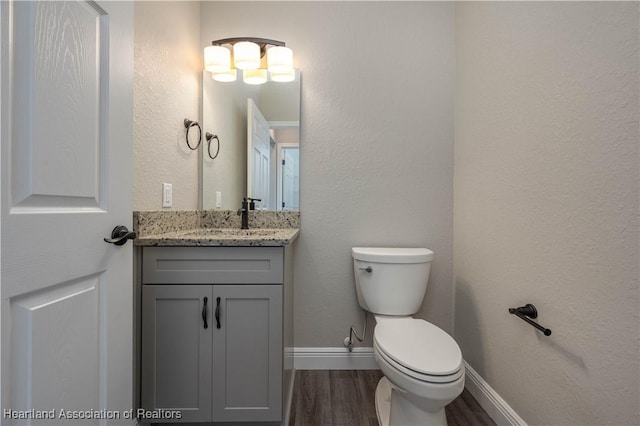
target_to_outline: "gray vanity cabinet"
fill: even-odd
[[[213,335],[213,421],[280,421],[282,412],[282,285],[215,285],[213,289],[214,302],[220,297],[220,329],[214,321]]]
[[[181,422],[281,422],[283,412],[283,247],[145,247],[143,251],[141,399],[142,408],[149,410],[182,410]]]
[[[202,315],[204,307],[204,299],[212,300],[212,286],[192,285],[149,285],[142,288],[143,319],[142,324],[142,407],[148,410],[181,410],[182,414],[181,422],[202,422],[211,421],[212,376],[212,337],[211,328],[204,329]]]

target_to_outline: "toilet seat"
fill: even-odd
[[[392,366],[407,375],[421,381],[433,383],[447,383],[459,379],[464,373],[462,366],[462,356],[459,346],[448,334],[436,326],[424,320],[409,318],[404,318],[378,323],[374,331],[374,347],[381,357]]]
[[[379,359],[378,362],[383,361],[392,368],[396,370],[403,375],[423,383],[434,385],[442,385],[454,382],[464,376],[464,370],[462,368],[452,375],[446,375],[440,376],[421,374],[406,367],[388,357],[378,346],[374,341],[374,351]]]

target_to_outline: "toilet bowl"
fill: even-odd
[[[376,409],[379,423],[383,426],[447,426],[444,407],[461,394],[464,388],[465,375],[461,351],[454,339],[438,327],[424,320],[410,317],[420,308],[426,289],[433,252],[424,248],[373,248],[353,247],[352,253],[357,294],[360,306],[373,314],[376,321],[373,335],[375,359],[384,375],[376,389]]]
[[[374,330],[374,356],[384,375],[376,390],[376,407],[379,421],[382,426],[393,425],[414,426],[447,425],[444,408],[462,393],[465,379],[461,353],[457,344],[448,334],[429,322],[419,319],[407,318],[381,322],[377,317],[377,324]]]

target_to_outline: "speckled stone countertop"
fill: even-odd
[[[137,246],[286,246],[295,240],[299,234],[300,220],[300,212],[251,211],[249,218],[249,230],[240,230],[240,220],[235,211],[212,211],[146,211],[134,212],[134,228],[138,236],[134,241]]]
[[[137,245],[142,246],[284,246],[293,242],[298,235],[299,229],[295,228],[281,229],[271,229],[261,228],[253,230],[249,229],[244,232],[238,229],[223,229],[200,228],[196,229],[146,236],[135,239]]]

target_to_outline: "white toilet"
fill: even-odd
[[[415,319],[410,316],[420,309],[426,289],[433,252],[425,248],[376,248],[354,247],[352,251],[358,300],[362,308],[374,314],[376,322],[373,337],[375,358],[384,376],[378,384],[375,397],[378,420],[382,426],[412,426],[447,425],[444,407],[463,392],[465,374],[460,348],[450,335],[436,326],[422,319]]]

